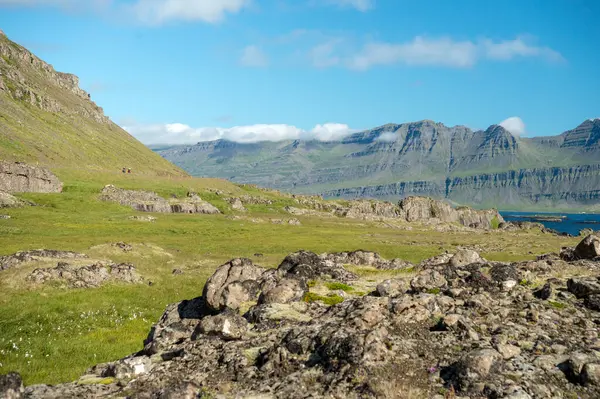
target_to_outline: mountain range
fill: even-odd
[[[537,208],[596,208],[600,203],[600,119],[589,119],[575,128],[555,136],[527,138],[515,136],[501,126],[493,125],[485,130],[473,130],[464,126],[449,127],[429,120],[399,124],[389,124],[351,135],[339,141],[294,141],[243,143],[219,140],[184,146],[164,146],[154,148],[160,155],[194,175],[226,178],[236,182],[255,184],[298,193],[319,194],[333,198],[371,198],[396,200],[410,195],[424,195],[477,206],[495,206],[502,209]]]

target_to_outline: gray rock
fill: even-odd
[[[9,193],[29,192],[44,193],[61,193],[63,185],[55,175],[47,169],[42,167],[29,165],[18,162],[11,163],[4,161],[0,161],[0,190]]]
[[[0,271],[17,266],[19,264],[38,260],[53,259],[84,259],[88,257],[87,255],[70,251],[66,251],[43,249],[36,250],[22,251],[12,254],[13,255],[0,256]]]
[[[237,258],[219,267],[206,283],[204,287],[203,295],[208,306],[215,310],[221,310],[227,307],[237,309],[244,302],[255,299],[258,295],[258,290],[256,286],[258,280],[266,269],[254,265],[250,259],[242,258]],[[234,283],[233,287],[227,287]]]
[[[477,252],[469,249],[460,249],[450,260],[450,264],[455,267],[467,265],[475,263],[483,263],[485,262]]]
[[[436,270],[426,270],[418,276],[412,279],[410,283],[411,288],[416,291],[425,291],[437,289],[442,289],[446,288],[448,283],[445,277],[440,273]]]
[[[593,235],[589,235],[580,242],[576,247],[574,251],[574,255],[579,259],[593,259],[600,256],[600,237]]]
[[[277,303],[284,304],[301,300],[308,289],[306,282],[302,280],[286,278],[278,282],[276,286],[262,293],[258,302],[260,304],[266,304]]]
[[[600,363],[586,363],[583,367],[581,373],[581,381],[583,385],[592,385],[596,386],[600,385]]]
[[[55,268],[37,268],[26,277],[28,281],[38,284],[46,283],[50,281],[56,281],[63,282],[74,288],[86,288],[97,287],[109,281],[133,284],[143,283],[143,279],[137,272],[136,268],[130,264],[122,264],[100,263],[79,267],[73,267],[64,262],[60,262]]]
[[[586,278],[572,278],[567,281],[567,286],[568,290],[578,298],[582,298],[586,297],[590,295],[600,294],[600,283],[598,279]]]
[[[246,332],[248,322],[242,317],[234,311],[226,311],[226,312],[213,316],[208,316],[202,319],[198,327],[199,331],[203,334],[217,336],[225,340],[238,340],[242,338]]]
[[[382,297],[395,297],[400,295],[406,292],[408,285],[404,280],[396,279],[389,279],[382,282],[377,285],[376,290],[377,294]]]

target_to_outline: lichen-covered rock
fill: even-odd
[[[578,298],[584,298],[591,295],[595,295],[600,294],[600,281],[596,278],[572,278],[567,281],[567,286],[568,290]]]
[[[567,279],[562,273],[573,270],[589,273],[600,265],[594,261],[563,261],[556,255],[543,256],[536,260],[511,263],[478,262],[475,256],[466,256],[466,261],[450,262],[454,255],[446,254],[424,261],[408,275],[398,273],[390,280],[388,271],[369,270],[368,278],[355,277],[351,286],[365,290],[377,288],[369,294],[352,290],[326,293],[323,287],[347,277],[339,260],[350,253],[318,256],[310,252],[301,251],[289,255],[278,269],[260,269],[248,260],[236,259],[217,269],[204,293],[207,297],[170,305],[149,335],[143,351],[115,362],[99,365],[88,371],[85,381],[94,381],[103,376],[114,376],[105,386],[85,389],[78,384],[26,387],[28,397],[173,397],[193,397],[203,392],[219,397],[325,398],[349,398],[392,397],[406,393],[419,398],[510,398],[517,399],[578,397],[582,399],[600,398],[599,348],[600,338],[595,322],[600,315],[594,306],[580,306],[595,299],[593,277],[576,277],[568,284],[582,299],[567,291]],[[236,291],[245,284],[261,294],[236,311],[221,301],[226,290]],[[557,293],[552,303],[533,296],[531,287],[515,282],[522,276],[551,284]],[[356,262],[379,263],[379,255],[362,251]],[[306,288],[313,290],[300,301],[296,300]],[[209,295],[217,306],[206,306]],[[308,278],[319,281],[305,284]]]
[[[286,278],[280,281],[271,289],[263,291],[259,299],[258,304],[264,304],[279,303],[284,304],[301,300],[307,291],[308,289],[306,282],[302,280]]]
[[[198,326],[199,332],[205,335],[213,336],[217,336],[225,340],[237,340],[242,338],[246,332],[248,323],[246,320],[237,313],[233,311],[227,311],[220,314],[203,318]]]
[[[237,309],[244,302],[255,300],[258,296],[259,292],[256,283],[266,269],[254,265],[250,259],[242,258],[237,258],[219,267],[215,273],[209,278],[204,287],[203,297],[210,308],[218,311],[226,308]],[[234,284],[231,288],[227,286]]]

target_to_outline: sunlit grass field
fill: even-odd
[[[0,220],[0,256],[22,250],[43,248],[78,251],[88,254],[92,260],[101,259],[133,263],[144,278],[152,281],[152,285],[111,284],[92,289],[67,289],[53,285],[33,286],[24,279],[38,264],[24,264],[0,273],[0,375],[14,370],[22,374],[26,384],[73,381],[92,365],[120,358],[140,349],[152,323],[158,319],[167,304],[201,295],[204,282],[219,265],[234,257],[247,257],[266,267],[276,267],[288,253],[301,249],[322,253],[362,249],[376,251],[386,258],[397,257],[416,262],[459,246],[469,246],[480,250],[483,256],[493,260],[516,260],[532,258],[536,255],[559,250],[562,246],[575,244],[577,240],[543,234],[537,231],[511,233],[495,231],[482,233],[440,233],[415,224],[412,230],[385,227],[382,223],[335,218],[300,217],[301,226],[271,224],[269,218],[290,218],[282,208],[294,204],[293,199],[216,179],[152,177],[114,173],[91,173],[68,170],[54,170],[66,184],[62,194],[25,194],[19,196],[37,203],[34,207],[0,210],[0,214],[10,215],[12,219]],[[185,196],[188,191],[196,192],[222,210],[223,215],[155,214],[157,222],[149,223],[130,220],[129,216],[140,214],[127,207],[101,201],[97,198],[104,184],[113,184],[122,188],[152,190],[164,196]],[[231,218],[232,212],[223,196],[251,195],[268,197],[274,201],[273,206],[247,205],[249,212],[241,219]],[[109,245],[117,242],[133,244],[135,249],[127,254]],[[217,189],[232,194],[218,195],[211,191]],[[175,267],[184,271],[180,276],[172,273]],[[53,268],[57,262],[43,266]]]

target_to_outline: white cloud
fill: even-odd
[[[241,58],[240,59],[240,63],[245,66],[252,67],[266,67],[268,64],[268,58],[266,54],[257,46],[253,45],[249,45],[243,49]]]
[[[375,4],[375,0],[327,0],[326,3],[337,5],[343,7],[350,7],[354,8],[359,11],[364,12],[368,11],[373,8],[374,8]]]
[[[455,68],[467,68],[485,60],[494,61],[507,61],[517,58],[541,58],[547,61],[563,61],[560,53],[548,47],[534,45],[532,38],[518,37],[513,40],[495,41],[488,39],[484,39],[477,41],[466,40],[458,41],[449,37],[431,38],[418,36],[410,41],[402,43],[368,42],[358,49],[348,46],[349,40],[337,39],[329,39],[311,47],[307,54],[313,66],[321,68],[342,65],[351,69],[362,71],[378,66],[402,64],[412,66],[420,65],[439,66]]]
[[[477,58],[477,49],[476,45],[469,41],[457,42],[447,38],[429,40],[421,37],[417,37],[411,42],[399,44],[381,43],[367,43],[358,53],[351,57],[347,64],[351,69],[364,70],[376,65],[389,65],[399,63],[403,63],[409,65],[437,65],[455,67],[467,67],[473,65]]]
[[[250,4],[250,0],[137,0],[131,7],[135,14],[141,21],[152,24],[161,24],[171,20],[196,21],[202,21],[210,23],[217,23],[221,21],[227,13],[237,13]]]
[[[498,124],[515,136],[522,136],[525,132],[525,125],[521,118],[517,117],[510,117]]]
[[[0,7],[5,6],[16,6],[14,7],[23,6],[27,7],[42,6],[56,6],[68,9],[79,9],[90,8],[99,9],[104,8],[113,3],[113,0],[88,0],[84,2],[80,0],[0,0]]]
[[[516,39],[503,41],[496,43],[490,40],[486,39],[480,42],[486,57],[490,59],[501,60],[510,60],[516,57],[540,57],[552,61],[562,61],[563,59],[562,55],[556,51],[548,47],[541,47],[530,44],[527,43],[524,38],[518,37]]]
[[[309,52],[309,57],[311,65],[317,68],[325,68],[334,66],[339,64],[341,61],[340,57],[334,55],[335,47],[339,42],[336,38],[327,42],[318,45],[312,48]]]
[[[383,133],[377,137],[375,141],[386,142],[395,142],[397,139],[397,134],[394,132],[385,132]]]
[[[304,130],[291,125],[279,124],[261,124],[246,126],[238,126],[229,128],[211,127],[194,128],[180,123],[170,124],[140,125],[123,126],[124,129],[147,145],[156,144],[193,144],[199,142],[221,139],[243,143],[251,143],[263,141],[302,140],[317,140],[321,141],[338,140],[356,131],[344,124],[330,123],[316,126],[310,130]]]

